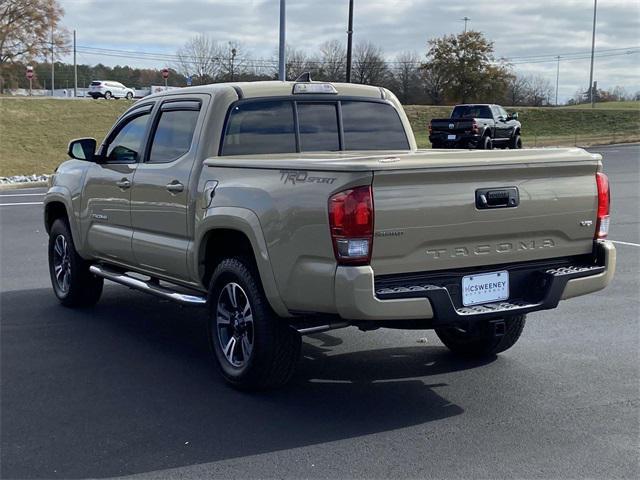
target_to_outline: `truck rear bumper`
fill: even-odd
[[[375,278],[371,267],[338,267],[336,274],[335,295],[338,314],[345,320],[359,321],[425,320],[425,328],[443,325],[465,323],[476,320],[496,318],[506,315],[515,315],[555,308],[559,301],[597,291],[606,287],[614,274],[616,261],[616,252],[612,242],[598,241],[594,246],[594,256],[590,259],[581,258],[497,267],[488,267],[485,271],[508,269],[514,281],[513,297],[506,301],[467,307],[461,305],[460,293],[457,286],[465,272],[440,272],[436,274],[415,275],[389,278]]]

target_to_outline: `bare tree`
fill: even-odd
[[[513,75],[507,83],[506,100],[508,104],[513,106],[525,104],[527,101],[529,94],[530,87],[528,78],[521,75]]]
[[[196,76],[200,79],[200,83],[205,83],[214,81],[219,75],[221,71],[222,58],[224,54],[223,48],[215,41],[205,34],[200,34],[186,41],[183,47],[178,50],[176,54],[178,59],[174,66],[175,70],[186,77]]]
[[[415,52],[403,52],[396,56],[392,72],[392,81],[390,85],[397,95],[400,101],[404,104],[412,103],[420,86],[420,76],[418,56]]]
[[[336,40],[331,40],[323,43],[320,47],[320,57],[321,65],[319,79],[335,82],[344,82],[346,75],[346,50],[343,44]]]
[[[433,105],[442,105],[445,99],[445,91],[448,78],[445,72],[429,64],[425,64],[420,69],[421,73],[422,85],[424,92],[426,95],[429,103]]]
[[[358,43],[354,49],[353,66],[352,70],[354,83],[374,85],[382,85],[386,80],[389,73],[387,65],[384,58],[382,49],[370,42]]]
[[[535,106],[541,106],[549,103],[549,101],[553,94],[554,88],[549,80],[541,76],[529,76],[527,80],[529,87],[527,97],[527,104]]]
[[[246,53],[243,45],[238,42],[228,42],[228,44],[220,48],[220,64],[218,80],[225,81],[235,81],[244,76],[248,67],[246,57]]]
[[[65,48],[68,44],[68,33],[60,24],[64,11],[56,0],[1,0],[0,5],[0,67],[7,62],[28,61],[40,58],[49,58],[53,42],[54,54],[67,53]]]

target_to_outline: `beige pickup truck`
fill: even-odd
[[[44,207],[52,288],[62,304],[71,307],[94,305],[101,295],[104,279],[175,301],[208,309],[210,345],[225,380],[240,388],[265,388],[284,384],[293,374],[300,351],[302,335],[350,325],[365,330],[380,328],[433,329],[445,345],[459,355],[492,356],[511,347],[519,339],[528,312],[556,308],[558,301],[600,290],[610,282],[615,268],[615,247],[605,239],[609,223],[609,192],[600,157],[577,148],[497,151],[419,150],[402,106],[389,90],[370,86],[297,81],[218,84],[170,91],[141,99],[124,113],[98,148],[95,139],[79,139],[69,143],[69,159],[53,174]]]

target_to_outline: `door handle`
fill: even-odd
[[[169,192],[174,193],[178,193],[183,191],[184,189],[184,185],[175,179],[174,181],[166,185],[166,188]]]
[[[129,180],[127,178],[123,178],[123,179],[117,182],[116,183],[116,184],[119,188],[124,190],[130,188],[131,184]]]

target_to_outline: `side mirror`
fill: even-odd
[[[68,155],[72,158],[91,162],[95,161],[95,154],[97,143],[94,138],[82,138],[80,139],[73,140],[69,143],[68,150]]]
[[[518,113],[516,112],[512,112],[514,113],[509,114],[508,119],[518,120]]]

